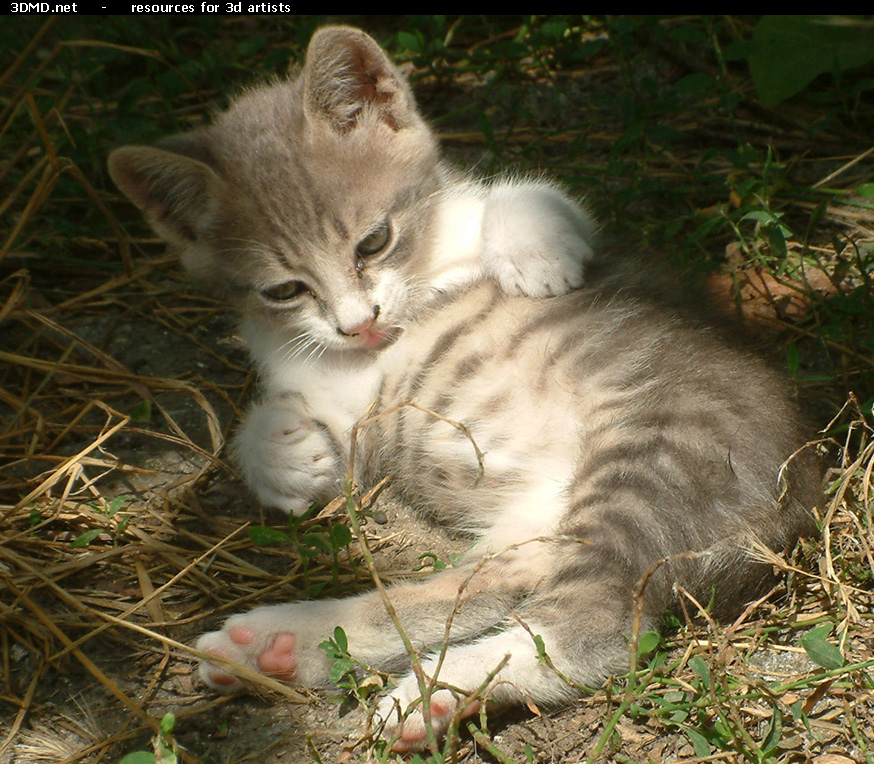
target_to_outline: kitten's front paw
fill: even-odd
[[[384,723],[383,736],[388,740],[394,740],[392,750],[400,752],[420,750],[426,747],[428,738],[420,689],[415,675],[411,673],[402,680],[397,688],[381,700],[377,709],[377,717]],[[447,689],[435,689],[430,696],[430,720],[432,729],[438,740],[445,735],[456,713],[461,720],[474,714],[480,709],[480,700],[468,700],[460,693]],[[459,712],[459,703],[465,703]]]
[[[295,603],[293,604],[261,607],[228,619],[221,630],[202,634],[194,647],[205,653],[228,659],[273,678],[303,685],[323,684],[327,669],[327,658],[317,647],[325,637],[322,619],[309,612],[316,603]],[[204,661],[199,666],[200,677],[212,688],[224,692],[239,689],[241,682],[231,667],[221,666]]]
[[[548,184],[530,182],[521,184],[503,183],[490,189],[484,212],[482,232],[482,259],[486,274],[495,280],[505,293],[539,298],[564,294],[583,285],[585,264],[594,257],[594,223],[583,209],[569,200],[556,188]]]
[[[330,500],[339,492],[339,457],[332,439],[323,426],[300,414],[281,399],[266,401],[252,407],[248,413],[234,443],[234,454],[248,485],[265,506],[274,507],[295,515],[303,514],[314,502]]]

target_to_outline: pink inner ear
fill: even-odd
[[[389,126],[395,132],[399,130],[399,126],[390,106],[398,90],[394,86],[392,73],[378,60],[374,61],[372,56],[365,50],[358,48],[352,54],[353,60],[352,69],[357,73],[358,85],[354,97],[363,104],[370,103],[378,109],[381,120]],[[355,113],[352,125],[356,122],[361,109],[358,109]]]
[[[327,29],[313,38],[307,60],[309,95],[320,114],[330,120],[336,130],[347,132],[356,128],[365,114],[370,113],[395,132],[405,123],[404,110],[407,106],[403,97],[403,84],[385,54],[373,40],[362,33],[344,29]]]
[[[390,74],[377,62],[373,62],[364,50],[358,49],[353,52],[354,61],[351,67],[356,74],[359,83],[357,91],[358,100],[370,102],[379,105],[383,104],[391,100],[395,93],[394,89],[384,89],[380,90],[379,86],[381,79],[384,85]]]

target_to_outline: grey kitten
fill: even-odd
[[[337,493],[349,456],[350,429],[369,413],[414,401],[362,429],[355,468],[362,484],[389,472],[412,505],[477,539],[462,562],[423,581],[397,584],[388,593],[401,624],[438,684],[429,701],[435,730],[489,702],[557,704],[627,666],[635,585],[664,558],[645,588],[641,629],[656,628],[664,611],[677,605],[676,584],[720,611],[737,610],[765,585],[770,573],[746,552],[753,541],[781,550],[815,528],[810,511],[818,496],[818,473],[804,455],[788,460],[805,442],[784,385],[760,361],[735,348],[679,310],[659,303],[642,277],[584,281],[584,267],[591,259],[593,226],[588,216],[548,183],[504,182],[488,187],[456,178],[439,160],[434,138],[422,121],[405,80],[371,38],[354,28],[327,27],[313,36],[302,73],[243,95],[206,130],[154,147],[123,147],[110,156],[111,175],[197,276],[226,290],[241,310],[245,335],[263,378],[264,398],[252,407],[235,442],[235,452],[251,487],[266,502],[296,513]],[[303,685],[327,683],[329,661],[318,645],[341,625],[353,655],[379,669],[409,668],[409,656],[379,593],[345,599],[264,606],[228,619],[221,630],[202,635],[197,649]],[[408,672],[377,709],[398,751],[422,747],[426,738],[418,681]],[[200,675],[218,690],[239,686],[230,669],[203,662]],[[451,617],[450,643],[442,660],[438,655]],[[444,420],[465,424],[481,456],[466,433]]]

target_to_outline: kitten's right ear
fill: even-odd
[[[327,119],[335,129],[343,132],[353,129],[366,117],[374,117],[395,131],[416,125],[420,122],[413,95],[404,78],[375,40],[359,29],[345,26],[330,26],[319,29],[312,38],[307,51],[304,75],[305,108],[310,113]]]
[[[195,139],[187,136],[180,136],[164,142],[165,148],[141,146],[128,146],[117,149],[109,155],[108,166],[110,175],[117,186],[143,213],[156,232],[169,243],[184,246],[194,243],[208,228],[215,216],[223,182],[206,162],[208,158]]]

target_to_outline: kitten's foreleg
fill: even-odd
[[[594,257],[595,223],[586,211],[567,197],[555,186],[545,181],[500,181],[487,189],[482,224],[482,259],[485,275],[495,280],[507,294],[543,297],[561,295],[584,284],[584,265]]]
[[[300,412],[294,396],[267,399],[252,406],[247,413],[234,441],[233,451],[247,484],[265,506],[273,507],[295,515],[303,514],[314,502],[328,501],[341,491],[341,459],[338,447],[326,427]]]

